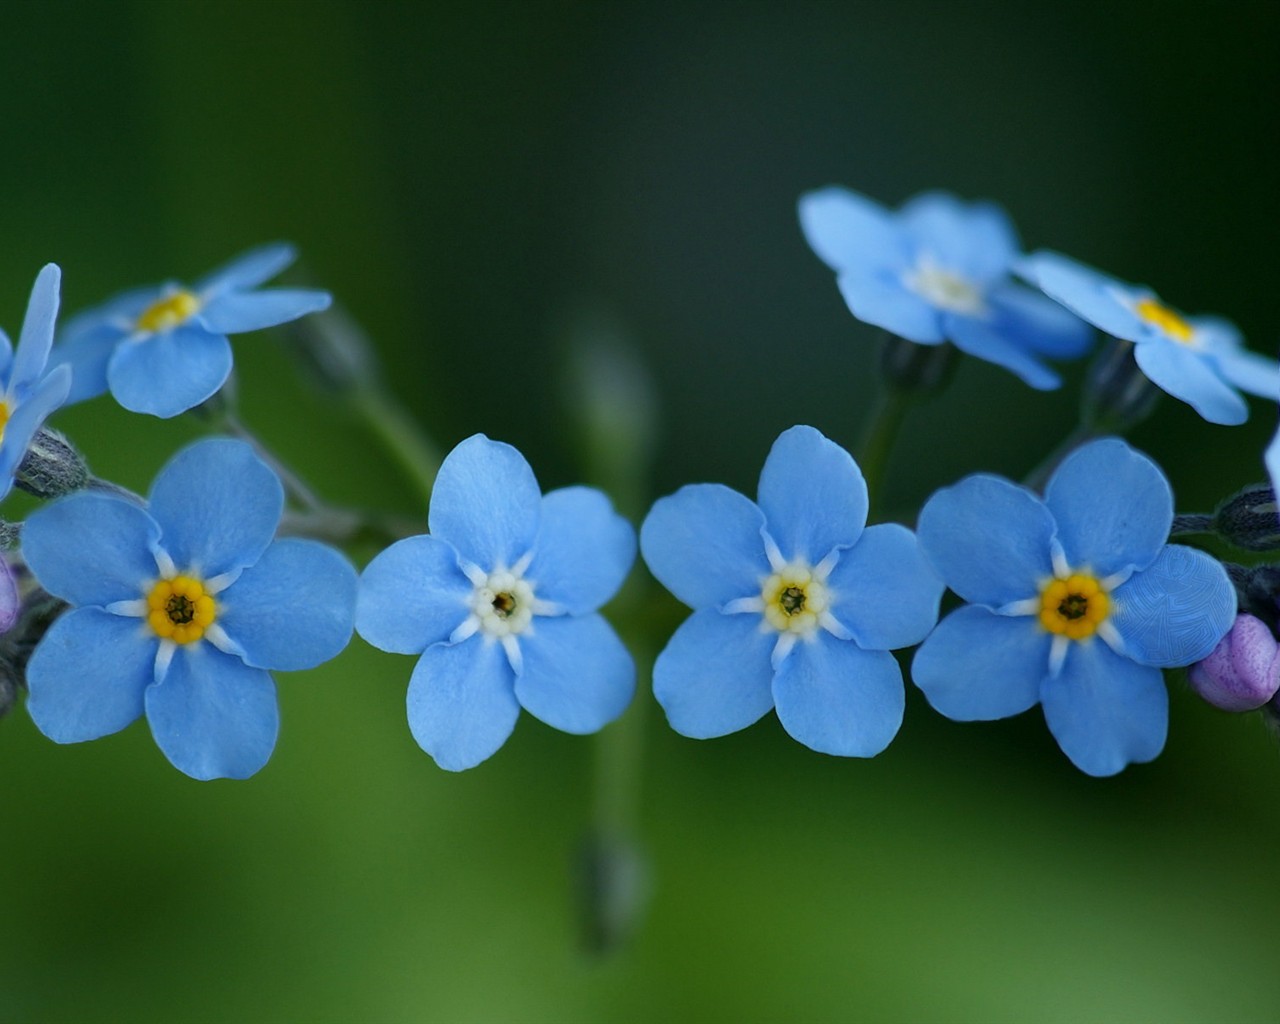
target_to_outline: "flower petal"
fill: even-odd
[[[52,624],[32,654],[25,673],[29,690],[28,711],[40,731],[57,742],[68,743],[95,739],[122,730],[144,713],[144,691],[153,681],[158,642],[141,619],[117,616],[96,608],[78,608],[64,613]]]
[[[914,534],[898,524],[882,524],[867,528],[853,548],[843,552],[828,580],[835,597],[831,611],[862,648],[869,650],[889,650],[920,643],[937,623],[939,603],[945,585],[927,562]]]
[[[180,451],[157,475],[150,492],[150,512],[162,529],[161,544],[180,570],[207,577],[250,566],[259,559],[272,540],[283,509],[283,487],[274,472],[258,458],[249,444],[238,440],[215,438],[197,442]]]
[[[108,391],[107,372],[109,360],[116,347],[128,334],[134,321],[163,292],[160,287],[152,285],[128,291],[95,308],[79,313],[64,322],[57,334],[57,342],[50,355],[52,365],[68,364],[73,368],[73,380],[67,403],[75,403],[98,396]]]
[[[984,284],[1003,278],[1020,248],[1015,229],[1004,210],[990,202],[965,203],[946,193],[930,192],[915,197],[904,205],[900,212],[900,220],[913,241],[916,251],[927,255],[938,265],[971,281]]]
[[[615,512],[607,496],[594,488],[572,487],[549,492],[542,499],[541,522],[533,559],[525,576],[536,584],[538,598],[554,602],[572,616],[594,611],[611,599],[621,586],[635,560],[636,536],[630,523]]]
[[[799,642],[779,667],[772,687],[779,719],[789,735],[814,750],[841,756],[872,757],[886,748],[901,727],[905,702],[902,674],[895,657],[884,651],[863,651],[854,641],[840,640],[820,630],[813,642]]]
[[[582,734],[595,732],[621,715],[630,702],[635,690],[635,665],[628,651],[602,616],[595,614],[584,616],[536,617],[531,631],[520,638],[524,667],[515,682],[515,694],[522,707],[547,724],[568,733]]]
[[[245,569],[235,582],[217,597],[217,621],[239,649],[246,664],[257,668],[293,671],[312,668],[338,655],[346,646],[352,634],[356,593],[356,572],[342,554],[314,540],[288,538],[271,543],[257,562]]]
[[[967,601],[997,607],[1038,594],[1039,581],[1054,574],[1049,549],[1055,530],[1054,518],[1042,502],[1029,491],[997,476],[977,473],[930,496],[920,514],[917,535],[926,556],[950,588]]]
[[[1145,375],[1165,392],[1189,404],[1208,422],[1233,426],[1247,420],[1248,409],[1244,399],[1214,371],[1206,357],[1174,341],[1154,337],[1135,347],[1134,358]]]
[[[145,699],[147,718],[155,740],[171,763],[185,774],[200,780],[250,777],[265,765],[276,745],[279,717],[275,686],[269,674],[219,650],[204,641],[179,646],[162,681],[146,690]]]
[[[650,572],[678,599],[692,608],[717,606],[734,599],[759,594],[762,582],[771,572],[761,535],[765,517],[757,505],[736,491],[718,484],[693,484],[655,502],[641,526],[640,549]]]
[[[0,497],[6,496],[13,484],[15,473],[27,453],[33,439],[47,417],[64,404],[72,379],[72,370],[64,365],[54,368],[31,390],[14,410],[8,422],[4,426],[0,443]]]
[[[222,335],[247,332],[275,326],[295,320],[310,313],[324,310],[331,305],[331,295],[325,291],[310,289],[269,289],[253,292],[230,292],[212,299],[200,311],[197,318],[213,334]]]
[[[1140,663],[1161,667],[1185,666],[1208,656],[1233,625],[1236,612],[1236,593],[1222,564],[1205,553],[1183,545],[1167,545],[1146,570],[1136,573],[1113,592],[1111,621],[1124,639],[1125,653]]]
[[[801,228],[811,248],[832,270],[883,268],[905,270],[909,263],[910,253],[904,233],[891,212],[864,196],[839,187],[829,187],[803,194],[797,204]]]
[[[752,725],[773,707],[771,654],[778,634],[761,629],[761,616],[753,614],[725,615],[712,608],[696,611],[678,628],[656,660],[653,671],[654,696],[664,709],[674,731],[698,740],[725,735]]]
[[[849,309],[860,320],[882,328],[902,338],[920,344],[940,344],[944,339],[939,310],[907,287],[899,276],[879,271],[867,272],[856,268],[840,272],[837,283]]]
[[[426,649],[413,671],[407,695],[408,724],[416,741],[443,768],[454,772],[471,768],[489,758],[503,745],[513,730],[521,709],[513,690],[514,677],[502,645],[475,636],[457,645],[435,644]]]
[[[1030,386],[1039,390],[1052,390],[1061,386],[1061,378],[1056,372],[1041,362],[1037,356],[1001,333],[996,325],[975,317],[949,314],[944,317],[946,335],[962,352],[1009,370]]]
[[[855,545],[864,528],[868,511],[868,490],[861,471],[851,455],[811,426],[795,426],[783,432],[775,441],[766,460],[759,480],[758,501],[766,521],[766,529],[788,561],[799,557],[815,564],[835,549]]]
[[[1168,722],[1168,696],[1160,669],[1141,665],[1115,654],[1106,644],[1096,640],[1072,644],[1060,675],[1046,678],[1041,688],[1041,700],[1047,724],[1063,751],[1079,769],[1093,776],[1113,776],[1130,763],[1142,763],[1154,759],[1164,747]]]
[[[28,516],[22,528],[21,553],[44,589],[73,605],[101,605],[143,597],[158,575],[156,561],[151,552],[160,535],[159,527],[147,511],[120,497],[78,492],[38,508]]]
[[[1055,252],[1040,251],[1021,260],[1016,266],[1018,273],[1088,322],[1109,334],[1125,340],[1135,341],[1143,335],[1143,323],[1132,310],[1121,301],[1122,296],[1134,291],[1132,287],[1083,264]]]
[[[196,286],[195,292],[207,298],[232,290],[241,290],[254,288],[275,276],[295,260],[296,254],[294,247],[286,243],[273,243],[258,247],[239,256],[202,279]]]
[[[1063,306],[1040,293],[1010,282],[991,289],[986,296],[987,303],[1000,333],[1031,352],[1055,359],[1073,359],[1083,355],[1093,343],[1094,332],[1091,326]]]
[[[1058,537],[1071,568],[1085,568],[1104,576],[1150,566],[1166,544],[1173,519],[1173,494],[1163,473],[1153,461],[1117,438],[1106,438],[1086,444],[1067,457],[1054,473],[1045,490],[1045,503],[1058,523]]]
[[[453,545],[462,558],[489,572],[501,567],[510,568],[532,548],[538,532],[542,494],[530,466],[518,450],[478,433],[458,444],[446,457],[436,479],[430,503],[429,528],[432,535]]]
[[[116,346],[108,362],[107,379],[112,394],[121,405],[131,411],[169,418],[196,406],[216,393],[227,379],[232,366],[231,348],[226,338],[187,323],[171,331],[122,342]]]
[[[1243,349],[1225,349],[1215,353],[1216,360],[1222,375],[1229,384],[1246,392],[1275,401],[1280,401],[1280,364],[1277,360]]]
[[[11,395],[17,390],[33,384],[42,376],[49,358],[54,336],[54,328],[59,306],[60,268],[50,262],[38,274],[31,293],[8,381],[8,391]]]
[[[1048,675],[1051,635],[1039,628],[1033,616],[1002,616],[975,604],[960,608],[945,617],[915,653],[911,668],[913,680],[937,711],[955,721],[993,720],[1017,715],[1038,703],[1042,680]]]
[[[360,578],[355,617],[355,628],[367,642],[384,651],[405,654],[419,654],[432,644],[445,641],[468,616],[473,586],[457,566],[457,552],[446,542],[423,534],[396,542],[376,556],[366,567]]]

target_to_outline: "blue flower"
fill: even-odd
[[[0,499],[12,489],[15,473],[39,427],[50,414],[65,402],[71,382],[71,372],[60,366],[46,372],[59,304],[60,269],[49,263],[38,273],[30,298],[15,353],[5,332],[0,333]]]
[[[1098,777],[1117,773],[1129,763],[1150,761],[1162,751],[1167,732],[1168,700],[1161,668],[1188,665],[1209,655],[1234,622],[1237,598],[1225,571],[1217,561],[1190,547],[1166,544],[1173,517],[1173,496],[1161,470],[1149,459],[1117,439],[1103,439],[1080,448],[1064,461],[1047,485],[1044,499],[1000,477],[976,474],[934,494],[922,509],[918,528],[921,546],[948,586],[969,604],[946,616],[916,653],[912,678],[937,710],[956,721],[987,720],[1015,715],[1040,702],[1049,728],[1064,752],[1081,770]]]
[[[641,528],[641,552],[652,573],[694,612],[677,630],[654,665],[654,692],[677,733],[706,739],[746,728],[774,708],[789,735],[818,752],[870,757],[884,749],[900,728],[904,705],[902,674],[890,650],[920,642],[935,624],[943,586],[926,564],[913,533],[896,523],[865,527],[869,496],[860,469],[850,455],[811,426],[795,426],[775,441],[760,476],[757,503],[720,484],[692,484],[655,503]]]
[[[1036,389],[1058,388],[1061,378],[1041,360],[1077,358],[1087,350],[1093,334],[1084,323],[1010,278],[1011,267],[1020,254],[1015,228],[1000,207],[989,203],[965,204],[944,193],[927,193],[913,198],[897,214],[854,192],[832,187],[805,194],[799,201],[800,222],[807,241],[822,260],[836,272],[839,287],[853,316],[920,345],[938,345],[948,340],[965,353],[1006,368]]]
[[[283,508],[283,491],[277,476],[241,441],[211,438],[183,449],[156,477],[146,508],[114,496],[79,491],[30,514],[22,531],[22,552],[43,588],[73,606],[52,624],[28,664],[29,710],[38,728],[56,742],[80,742],[116,732],[145,714],[156,742],[173,765],[196,779],[249,777],[267,763],[279,731],[276,692],[269,671],[311,668],[337,655],[350,639],[355,605],[356,573],[342,555],[318,542],[296,538],[272,540]]]
[[[250,251],[189,288],[174,283],[131,291],[76,317],[66,325],[53,356],[56,362],[71,365],[74,375],[69,401],[78,402],[109,391],[125,409],[170,418],[207,400],[220,389],[230,373],[233,360],[227,335],[276,326],[330,306],[329,293],[307,289],[257,289],[296,258],[292,247],[278,243]]]
[[[1280,400],[1280,363],[1244,349],[1240,333],[1232,323],[1217,317],[1186,317],[1162,303],[1151,289],[1122,282],[1054,252],[1039,252],[1021,261],[1017,271],[1067,308],[1114,337],[1134,343],[1134,357],[1143,374],[1164,391],[1190,405],[1207,421],[1231,426],[1246,421],[1249,409],[1237,389],[1274,400]]]
[[[428,516],[430,534],[400,540],[371,560],[360,579],[355,628],[369,643],[387,652],[420,655],[411,677],[407,697],[408,724],[418,744],[446,769],[460,772],[494,755],[512,733],[521,707],[557,730],[579,734],[597,731],[622,713],[634,693],[635,669],[630,654],[597,610],[617,592],[635,559],[635,532],[598,490],[569,486],[543,495],[528,463],[515,448],[476,434],[460,443],[444,460],[434,485]]]

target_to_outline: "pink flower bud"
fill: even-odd
[[[1231,629],[1207,658],[1191,666],[1189,676],[1191,687],[1207,702],[1224,710],[1238,712],[1256,709],[1267,703],[1280,689],[1280,648],[1267,625],[1251,615],[1239,614]]]

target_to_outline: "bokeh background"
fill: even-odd
[[[874,333],[853,321],[796,227],[795,198],[806,189],[839,182],[893,204],[932,186],[1004,203],[1031,248],[1048,245],[1157,288],[1174,306],[1232,316],[1258,351],[1275,353],[1276,129],[1280,6],[1268,2],[1192,5],[935,2],[723,3],[61,2],[0,6],[0,323],[15,333],[35,270],[59,262],[68,312],[143,281],[195,278],[253,243],[289,238],[304,255],[291,280],[327,286],[375,339],[395,393],[445,449],[478,429],[521,447],[548,488],[600,473],[581,462],[564,368],[571,339],[601,330],[632,345],[654,379],[660,427],[648,494],[715,479],[750,493],[772,438],[801,421],[852,447],[874,394]],[[142,724],[95,743],[62,748],[42,738],[20,707],[0,727],[0,1021],[1267,1021],[1276,1019],[1280,751],[1258,721],[1199,707],[1176,677],[1166,753],[1109,781],[1083,777],[1059,753],[1036,710],[1011,722],[959,725],[942,720],[912,691],[900,738],[870,763],[820,756],[790,741],[772,718],[723,741],[693,742],[670,733],[643,686],[630,721],[594,741],[561,735],[526,717],[497,757],[461,777],[439,771],[408,735],[402,702],[411,662],[356,642],[318,672],[278,675],[283,725],[274,760],[251,782],[194,783],[166,764]],[[907,423],[883,501],[909,513],[934,488],[978,468],[1021,476],[1073,425],[1080,369],[1061,393],[1038,395],[992,366],[962,365],[952,389]],[[245,418],[330,499],[422,515],[419,498],[357,420],[301,382],[283,348],[267,333],[234,340]],[[594,767],[639,737],[645,759],[632,798],[650,899],[632,938],[607,957],[583,949],[574,854],[591,823]],[[1184,511],[1198,511],[1262,474],[1261,453],[1277,413],[1259,401],[1247,426],[1223,429],[1168,401],[1132,438],[1167,468]],[[130,416],[102,398],[56,418],[102,475],[139,489],[200,424]],[[673,606],[658,625],[618,623],[652,646],[679,617]]]

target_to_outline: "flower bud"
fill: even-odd
[[[24,490],[40,498],[56,498],[85,487],[89,479],[89,472],[83,457],[60,433],[42,427],[31,442],[15,474],[15,483]]]
[[[938,345],[921,345],[893,335],[887,335],[880,354],[880,370],[883,378],[890,388],[922,398],[938,394],[949,384],[959,359],[959,351],[949,343]]]
[[[1088,368],[1086,375],[1083,403],[1084,421],[1106,431],[1123,433],[1150,415],[1161,392],[1135,363],[1133,343],[1113,338],[1109,344],[1100,349]]]
[[[1212,528],[1221,536],[1237,547],[1253,551],[1268,551],[1280,549],[1280,518],[1275,494],[1270,486],[1254,485],[1244,489],[1224,502],[1213,515]]]
[[[1189,681],[1193,690],[1210,704],[1227,711],[1239,712],[1257,709],[1272,699],[1280,688],[1280,648],[1268,627],[1250,614],[1237,615],[1234,625],[1207,658],[1191,666],[1189,673]]]

